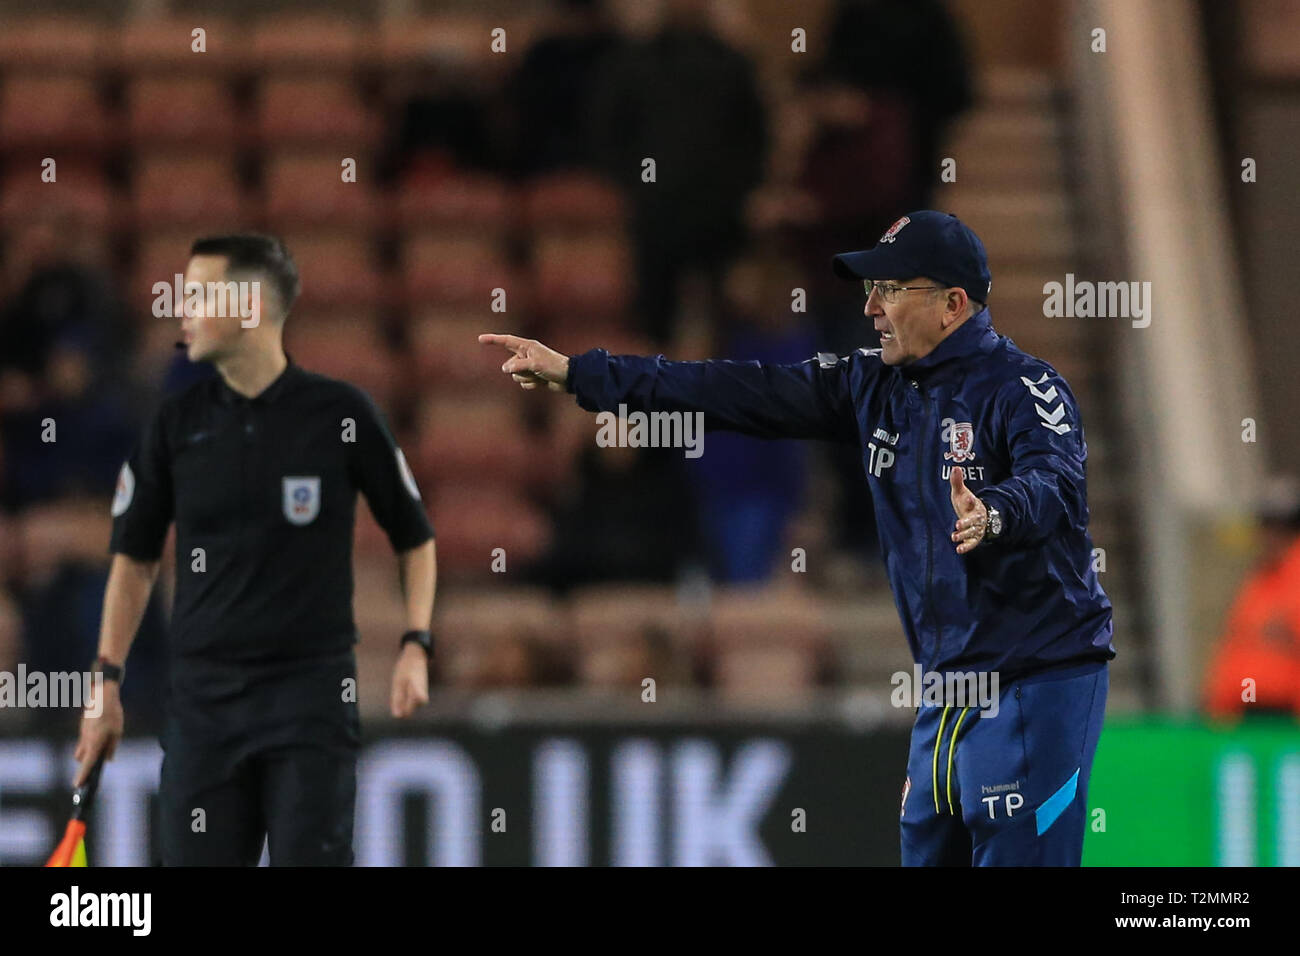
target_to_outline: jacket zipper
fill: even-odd
[[[928,516],[924,516],[927,551],[927,565],[925,603],[929,611],[936,636],[935,655],[938,656],[941,637],[932,597],[933,559],[933,538],[928,523]],[[923,512],[926,506],[926,500],[923,489],[923,475],[925,471],[926,460],[925,449],[929,443],[922,438],[919,465],[917,471],[917,483],[918,501]],[[913,387],[920,393],[923,403],[924,414],[922,432],[928,432],[928,427],[930,412],[930,403],[927,392],[913,379]]]

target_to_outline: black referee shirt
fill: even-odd
[[[356,493],[361,491],[396,552],[416,547],[434,536],[415,481],[383,417],[370,398],[355,386],[303,370],[290,360],[283,374],[252,400],[230,389],[218,374],[165,400],[121,471],[111,511],[114,519],[110,551],[146,561],[158,560],[170,521],[176,521],[176,590],[171,623],[173,670],[202,670],[205,665],[275,665],[334,657],[349,651],[357,638],[352,609],[352,554]]]

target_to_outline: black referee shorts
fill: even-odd
[[[351,651],[346,657],[253,675],[228,668],[183,678],[174,682],[172,708],[161,742],[164,752],[160,788],[160,832],[163,866],[256,866],[265,840],[272,866],[350,866],[353,862],[352,837],[356,790],[356,766],[360,735],[356,702],[343,700],[343,680],[356,674]],[[185,694],[186,686],[200,695]]]

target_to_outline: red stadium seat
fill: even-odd
[[[416,375],[422,388],[428,391],[458,391],[465,387],[514,386],[499,370],[506,354],[502,350],[478,344],[477,337],[480,333],[496,330],[481,310],[448,310],[435,307],[421,311],[408,326],[408,339]]]
[[[629,303],[631,282],[629,255],[625,241],[620,236],[612,235],[572,237],[549,235],[536,240],[533,247],[533,261],[536,284],[537,306],[550,315],[613,316],[623,312]]]
[[[75,214],[90,228],[105,228],[116,218],[119,205],[100,167],[96,164],[68,160],[55,164],[56,182],[46,183],[41,180],[42,166],[37,162],[11,163],[0,194],[0,217],[7,226],[38,218],[43,214],[57,210],[66,210]]]
[[[476,688],[519,686],[535,682],[540,675],[533,673],[526,658],[518,653],[521,643],[547,649],[561,662],[572,654],[565,608],[544,593],[527,587],[497,587],[482,591],[453,588],[440,595],[435,620],[438,636],[438,668],[443,683],[453,687]]]
[[[334,378],[345,380],[363,389],[383,408],[390,404],[399,379],[394,373],[396,359],[383,337],[380,324],[372,312],[316,312],[309,309],[294,310],[285,326],[285,348],[303,368]]]
[[[629,327],[625,316],[591,318],[568,313],[561,313],[548,321],[535,337],[565,355],[580,354],[592,348],[604,348],[611,354],[653,354],[660,349],[641,333]]]
[[[0,69],[9,77],[22,73],[39,73],[45,75],[58,71],[89,72],[102,64],[106,30],[99,22],[72,17],[52,16],[18,20],[6,15],[6,22],[0,32]]]
[[[79,77],[42,76],[38,77],[14,76],[8,78],[0,90],[0,145],[7,149],[39,147],[47,155],[56,148],[102,149],[107,141],[107,123],[104,106],[91,80]]]
[[[520,568],[537,559],[545,548],[549,531],[547,522],[539,509],[520,494],[507,488],[479,483],[442,483],[435,486],[430,509],[438,535],[439,572],[453,579],[503,579],[492,573],[494,549],[503,549],[507,576],[512,568]]]
[[[166,73],[171,81],[184,82],[200,72],[224,73],[239,66],[249,44],[244,26],[226,19],[205,14],[188,17],[158,18],[150,16],[132,19],[122,25],[117,36],[115,55],[119,69],[125,73],[137,75]],[[203,51],[195,51],[195,29],[203,29]]]
[[[356,229],[368,228],[382,218],[382,196],[375,192],[368,160],[345,151],[336,154],[280,155],[268,159],[264,177],[266,218],[276,228],[281,229],[312,225],[331,225]],[[342,161],[346,158],[358,159],[357,182],[344,182]]]
[[[728,589],[715,594],[711,614],[715,682],[724,695],[738,702],[796,701],[807,697],[815,685],[821,655],[827,653],[830,627],[822,604],[800,589],[774,588],[766,590]]]
[[[340,150],[340,156],[350,156],[359,160],[373,148],[379,129],[378,120],[367,109],[353,85],[346,79],[312,77],[272,77],[263,80],[259,88],[258,129],[261,142],[268,147],[291,145],[333,146]]]
[[[475,398],[465,394],[435,394],[422,400],[418,416],[418,445],[413,451],[412,466],[435,480],[484,478],[490,476],[500,482],[512,484],[526,482],[530,474],[546,465],[536,455],[541,440],[526,430],[515,395],[505,390],[493,390]]]
[[[306,69],[316,72],[326,69],[345,71],[353,68],[363,47],[365,30],[362,25],[346,19],[316,15],[283,14],[263,19],[250,29],[251,36],[246,57],[248,66],[260,75],[279,70]]]
[[[382,275],[374,261],[374,247],[367,238],[349,233],[287,233],[283,237],[299,268],[301,284],[301,303],[305,311],[322,308],[363,307],[372,309],[386,304],[387,296]]]
[[[155,144],[190,143],[217,144],[232,148],[238,144],[239,129],[233,99],[225,81],[212,77],[151,77],[136,79],[128,90],[128,122],[131,139],[139,146]]]
[[[152,290],[155,284],[161,282],[173,284],[176,273],[183,274],[187,264],[190,245],[198,235],[192,230],[179,231],[160,228],[143,234],[137,250],[135,267],[133,277],[124,291],[128,301],[135,308],[143,307],[144,313],[151,316],[150,306],[156,297]],[[164,228],[168,223],[160,223]]]
[[[660,683],[690,683],[693,669],[693,639],[699,631],[700,622],[680,606],[673,588],[653,585],[614,584],[588,587],[576,591],[571,598],[574,630],[580,653],[579,674],[587,686],[640,688],[642,679],[649,677]],[[658,647],[653,635],[660,635],[665,643]]]
[[[412,305],[436,304],[461,305],[487,310],[492,303],[494,289],[505,289],[507,311],[519,312],[525,303],[519,301],[527,289],[507,262],[501,244],[492,239],[448,236],[430,234],[413,236],[404,243],[404,289]]]
[[[396,209],[398,223],[404,227],[436,225],[477,232],[504,232],[508,225],[512,202],[508,185],[496,177],[473,174],[449,174],[417,167],[403,177],[399,188]]]
[[[133,207],[137,227],[143,231],[162,223],[168,226],[192,225],[206,233],[239,228],[246,219],[240,184],[231,157],[185,155],[145,156],[136,165]]]
[[[524,204],[526,222],[532,230],[549,232],[558,230],[616,232],[623,227],[626,213],[622,196],[617,187],[602,178],[586,173],[559,173],[536,179],[527,189]]]
[[[575,590],[571,597],[575,636],[582,644],[599,644],[602,640],[621,639],[638,636],[646,626],[660,627],[673,634],[684,635],[691,617],[679,605],[673,587],[645,584],[609,584],[588,586]]]

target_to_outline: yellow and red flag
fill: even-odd
[[[105,756],[101,755],[93,766],[84,784],[74,791],[72,799],[73,806],[71,816],[62,840],[47,862],[46,867],[88,867],[85,845],[85,837],[90,807],[97,789]]]

